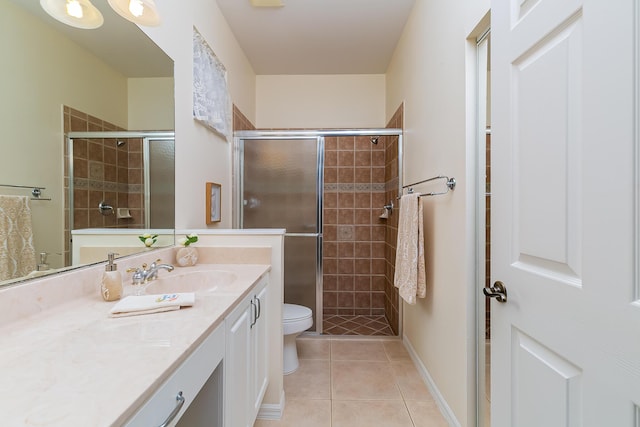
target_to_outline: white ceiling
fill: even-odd
[[[260,75],[279,74],[380,74],[385,73],[415,0],[283,0],[285,6],[280,8],[253,8],[248,0],[216,0],[220,8],[256,73]],[[105,0],[92,0],[93,4],[103,13],[105,21],[103,26],[94,30],[85,30],[73,28],[56,21],[43,11],[37,0],[9,0],[20,5],[92,52],[127,77],[160,77],[173,75],[173,63],[140,29],[113,12]]]
[[[173,61],[150,39],[134,24],[117,15],[108,4],[106,0],[91,0],[93,4],[100,10],[104,18],[104,23],[102,27],[92,30],[79,29],[68,26],[57,21],[48,15],[40,6],[39,0],[9,0],[22,7],[88,50],[127,77],[164,77],[173,76]]]
[[[217,0],[218,5],[257,74],[261,75],[284,74],[381,74],[385,73],[415,0],[283,0],[286,6],[279,8],[253,8],[248,0]]]

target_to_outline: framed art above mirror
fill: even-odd
[[[87,172],[86,193],[73,191],[77,197],[87,199],[86,211],[78,214],[78,222],[87,217],[86,227],[109,228],[111,224],[90,222],[89,218],[99,213],[98,203],[93,209],[89,207],[99,190],[88,186],[97,184],[88,180],[89,171],[94,176],[115,173],[115,181],[104,182],[102,190],[110,194],[110,186],[137,190],[136,197],[121,204],[116,200],[111,201],[115,216],[131,214],[131,218],[119,218],[122,225],[138,230],[154,227],[144,217],[144,203],[154,204],[156,197],[160,198],[159,203],[173,212],[173,187],[162,184],[163,190],[169,190],[172,194],[149,194],[145,192],[144,157],[144,136],[128,144],[127,150],[116,151],[117,139],[84,138],[85,153],[80,149],[69,165],[65,160],[65,133],[70,132],[117,131],[126,132],[152,129],[172,133],[174,125],[173,61],[139,28],[113,12],[105,0],[96,0],[92,2],[104,15],[104,25],[96,30],[83,30],[69,27],[53,19],[40,8],[39,2],[31,0],[0,0],[0,49],[3,53],[3,65],[0,69],[0,111],[4,123],[0,172],[0,184],[35,186],[43,188],[40,200],[32,200],[31,189],[0,187],[0,194],[28,200],[32,222],[33,269],[37,271],[41,253],[47,253],[46,263],[52,272],[72,265],[70,231],[75,219],[70,221],[68,189],[73,180],[69,174],[76,167],[85,167]],[[171,218],[159,228],[171,230],[175,227]],[[140,162],[137,168],[124,167],[125,158],[132,163]],[[10,283],[21,280],[22,276],[9,278]],[[0,253],[0,259],[11,255]],[[46,274],[48,270],[30,276]]]

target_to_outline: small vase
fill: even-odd
[[[196,248],[189,246],[181,247],[176,253],[176,264],[182,267],[191,266],[196,265],[198,258],[198,252]]]

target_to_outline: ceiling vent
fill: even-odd
[[[254,7],[264,7],[269,8],[269,7],[273,8],[282,7],[284,6],[284,3],[280,0],[250,0],[251,5]]]

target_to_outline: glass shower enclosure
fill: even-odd
[[[239,218],[239,228],[285,228],[284,295],[285,302],[309,307],[313,312],[314,324],[310,330],[322,333],[322,199],[324,138],[320,136],[308,137],[240,137],[236,139],[236,151],[239,180],[238,186]]]
[[[173,131],[106,131],[102,132],[69,132],[66,139],[67,149],[67,195],[69,203],[69,219],[70,229],[83,228],[119,228],[174,229],[175,213],[175,136]],[[82,145],[84,153],[77,156],[88,159],[87,166],[76,169],[76,141],[85,143]],[[90,190],[91,197],[76,201],[75,190]],[[135,210],[140,213],[128,219],[127,214]],[[79,217],[88,219],[82,223],[75,221]],[[92,199],[98,195],[102,195],[100,202]],[[123,211],[117,208],[130,208]]]

